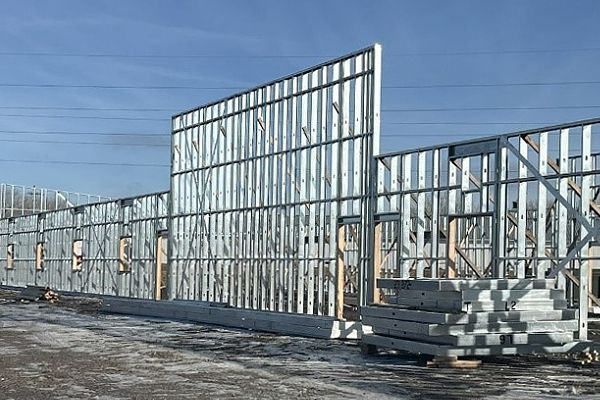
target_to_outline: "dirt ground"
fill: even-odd
[[[570,360],[560,358],[524,357],[502,357],[486,359],[481,368],[473,370],[434,369],[423,367],[424,358],[389,353],[372,356],[361,355],[356,343],[291,337],[178,322],[97,313],[97,300],[62,298],[59,304],[15,302],[13,293],[1,292],[0,297],[0,399],[46,399],[222,399],[233,398],[256,399],[285,399],[341,398],[354,399],[418,398],[547,398],[551,397],[600,398],[600,364],[581,366]]]

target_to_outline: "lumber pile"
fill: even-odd
[[[20,292],[17,296],[17,300],[36,301],[47,301],[51,303],[56,303],[59,299],[58,293],[48,287],[34,286],[28,286]]]
[[[378,287],[387,291],[387,304],[375,304],[362,308],[362,323],[372,327],[373,334],[363,334],[363,344],[443,357],[480,356],[499,354],[513,354],[566,352],[580,344],[574,340],[574,333],[578,328],[576,310],[569,310],[562,290],[554,289],[554,281],[542,279],[490,279],[470,280],[448,279],[378,279]]]

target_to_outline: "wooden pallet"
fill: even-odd
[[[481,360],[475,359],[459,359],[455,356],[453,357],[435,357],[430,361],[427,362],[427,367],[434,368],[448,368],[471,369],[478,368],[481,364]]]

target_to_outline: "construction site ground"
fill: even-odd
[[[482,366],[474,370],[424,368],[427,358],[390,352],[371,356],[362,356],[357,342],[301,338],[173,321],[100,313],[98,299],[61,297],[58,303],[17,301],[14,292],[1,290],[0,295],[0,398],[25,400],[48,399],[212,399],[216,398],[273,399],[291,398],[298,399],[329,398],[364,399],[409,398],[509,398],[600,397],[600,365],[596,363],[583,366],[564,356],[496,357],[484,359]]]

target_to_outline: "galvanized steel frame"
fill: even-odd
[[[359,230],[361,244],[371,243],[370,231],[374,193],[372,178],[373,157],[379,150],[381,48],[376,45],[173,117],[170,233],[171,297],[225,303],[237,307],[272,311],[335,316],[338,306],[337,233],[344,216],[356,216],[364,228]],[[359,286],[366,286],[371,256],[370,244],[360,247]]]
[[[2,285],[44,284],[62,290],[152,299],[155,294],[156,237],[168,228],[169,298],[207,301],[246,309],[343,318],[344,295],[356,294],[358,307],[383,298],[375,284],[378,277],[469,277],[557,277],[557,287],[568,289],[580,309],[579,338],[586,339],[588,300],[599,301],[588,293],[592,239],[598,240],[600,207],[597,203],[600,149],[592,134],[600,124],[600,118],[473,140],[379,155],[381,76],[381,47],[377,45],[172,117],[171,191],[0,220],[0,247],[15,244],[15,266],[9,270],[2,259]],[[134,253],[130,272],[119,274],[119,239],[132,237]],[[72,271],[71,248],[74,239],[84,239],[86,264],[81,272]],[[44,242],[46,254],[42,271],[35,270],[35,245]]]
[[[22,186],[2,183],[0,186],[0,218],[7,218],[66,208],[96,202],[110,200],[110,197],[93,195],[88,194],[43,188]]]
[[[52,287],[56,290],[150,299],[154,298],[158,235],[167,230],[168,204],[168,192],[96,203],[81,206],[0,220],[0,248],[6,249],[9,244],[14,245],[14,266],[8,269],[6,257],[0,258],[0,284],[11,286],[39,285]],[[119,273],[119,260],[118,247],[120,238],[127,235],[132,237],[132,256],[130,270],[126,273]],[[83,262],[81,270],[75,272],[72,265],[72,250],[73,240],[83,240]],[[36,269],[36,246],[42,242],[44,255],[42,270]]]
[[[592,131],[600,129],[600,118],[485,138],[386,154],[377,155],[378,193],[376,222],[386,233],[376,245],[375,250],[383,261],[374,267],[381,277],[443,277],[494,278],[557,277],[558,287],[570,289],[580,310],[579,339],[586,339],[588,304],[599,300],[590,293],[590,246],[594,238],[598,241],[600,208],[595,201],[599,193],[597,183],[600,143],[593,143]]]

